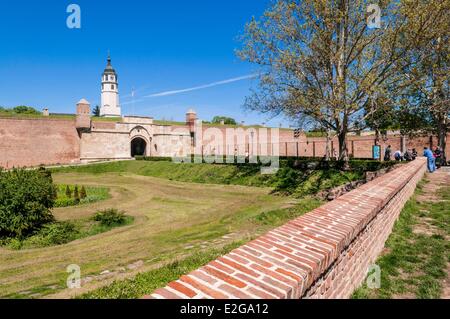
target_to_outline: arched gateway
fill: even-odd
[[[146,155],[147,143],[143,138],[137,137],[131,141],[131,157],[140,156],[144,156]]]

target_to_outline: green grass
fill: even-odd
[[[57,198],[54,207],[67,207],[79,205],[88,204],[96,202],[110,198],[109,189],[104,187],[85,186],[86,194],[87,195],[85,198],[81,199],[79,203],[76,203],[73,192],[74,192],[75,185],[61,185],[57,185]],[[72,192],[72,196],[69,198],[66,194],[66,187],[68,186]],[[78,185],[78,189],[80,192],[82,185]]]
[[[288,221],[292,220],[311,211],[320,206],[323,202],[317,199],[313,198],[304,198],[294,207],[285,209],[281,209],[264,212],[254,217],[254,221],[259,224],[264,225],[269,225],[273,227],[277,227],[282,225]]]
[[[90,291],[102,284],[102,279],[96,277],[106,270],[112,271],[114,280],[131,275],[132,270],[128,271],[128,266],[138,261],[144,262],[141,271],[146,271],[188,256],[202,250],[222,247],[232,242],[260,235],[271,227],[255,221],[255,217],[262,213],[294,205],[299,201],[288,197],[269,195],[270,189],[229,185],[182,183],[124,172],[120,173],[90,174],[52,174],[56,184],[71,185],[100,185],[111,189],[111,198],[94,204],[54,209],[54,215],[58,221],[73,221],[91,218],[97,211],[113,207],[121,211],[125,211],[135,218],[133,224],[61,245],[31,249],[11,250],[0,246],[0,257],[1,263],[0,280],[3,284],[0,293],[1,298],[8,298],[12,295],[33,298],[42,298],[44,294],[53,294],[55,298],[64,298],[73,297],[77,292],[66,288],[65,282],[67,278],[66,267],[74,262],[81,267],[83,277],[94,276],[94,280],[83,286],[84,291]],[[43,293],[27,293],[37,287],[43,287]],[[58,287],[48,289],[49,285]]]
[[[50,114],[49,116],[45,116],[41,113],[35,114],[17,113],[11,112],[0,112],[0,118],[4,118],[33,119],[45,119],[68,120],[74,120],[76,116],[76,114]],[[121,121],[121,119],[116,118],[112,118],[96,117],[92,116],[91,119],[95,122],[114,122]]]
[[[251,240],[253,238],[246,238],[248,239],[235,242],[220,249],[214,249],[198,252],[180,261],[177,261],[147,272],[141,273],[130,279],[119,281],[115,281],[111,284],[83,295],[79,298],[92,299],[117,299],[140,298],[147,294],[151,294],[153,291],[166,285],[170,282],[196,269],[242,245]],[[302,200],[294,207],[283,209],[279,209],[258,214],[250,219],[255,229],[260,228],[266,230],[279,226],[316,208],[323,203],[316,199],[308,198]],[[194,231],[204,239],[207,234],[208,228],[201,232]],[[192,237],[184,238],[177,235],[178,240],[192,240]],[[233,216],[234,223],[239,223],[239,216]],[[212,238],[216,237],[217,234],[213,231]],[[247,215],[244,219],[248,219]]]
[[[148,272],[138,274],[134,278],[121,281],[115,281],[110,285],[103,287],[78,297],[84,299],[135,299],[140,298],[151,293],[158,288],[166,286],[170,282],[176,280],[181,276],[194,270],[221,256],[226,254],[243,244],[243,242],[236,242],[219,249],[213,249],[203,252],[199,252],[180,261],[173,262],[167,265]]]
[[[446,276],[447,263],[450,262],[450,242],[444,238],[450,234],[450,214],[448,202],[420,202],[414,196],[405,206],[386,244],[388,253],[379,258],[375,263],[381,267],[381,289],[368,289],[366,283],[354,292],[353,298],[358,299],[377,298],[391,298],[395,296],[407,296],[427,299],[440,297],[442,289],[442,281]],[[414,228],[419,222],[419,218],[427,218],[438,233],[428,234],[413,232]],[[450,200],[450,187],[445,187],[437,193],[444,200]],[[416,196],[421,193],[422,183],[416,192]]]
[[[100,174],[111,172],[128,173],[133,173],[138,175],[155,177],[178,181],[187,182],[215,184],[229,184],[246,186],[267,187],[273,188],[275,192],[281,192],[289,194],[293,194],[297,197],[301,197],[314,194],[322,190],[333,188],[353,181],[362,179],[364,175],[362,171],[349,171],[344,172],[334,169],[309,171],[297,170],[287,167],[281,168],[277,174],[273,175],[261,175],[259,166],[245,165],[226,165],[204,164],[178,164],[170,162],[124,161],[85,166],[58,168],[51,170],[58,173],[77,173]]]
[[[88,218],[69,221],[59,221],[45,225],[44,227],[31,236],[21,239],[17,238],[5,239],[0,242],[0,245],[15,250],[39,248],[66,244],[72,241],[92,236],[109,231],[114,228],[129,225],[133,222],[134,218],[133,217],[124,215],[120,221],[115,223],[105,223],[100,220],[95,220],[95,218]]]

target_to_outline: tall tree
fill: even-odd
[[[420,32],[422,36],[414,42],[414,46],[399,65],[405,76],[398,87],[401,91],[398,98],[403,111],[400,117],[403,127],[407,133],[418,131],[436,133],[438,137],[438,144],[443,150],[445,156],[447,136],[450,125],[450,92],[449,88],[450,70],[450,48],[449,44],[450,32],[450,0],[408,1],[404,0],[404,10],[410,17],[405,35],[406,42],[411,42],[411,33]],[[427,12],[433,12],[433,19],[427,20]],[[427,25],[421,26],[419,21],[427,21]]]
[[[243,48],[237,52],[242,59],[259,65],[262,69],[259,88],[246,101],[246,107],[264,112],[283,113],[294,118],[308,117],[313,119],[328,131],[336,131],[339,142],[339,159],[347,161],[348,157],[346,137],[349,132],[362,130],[367,125],[366,120],[377,111],[378,105],[371,109],[367,107],[375,94],[387,96],[388,83],[399,82],[397,64],[410,49],[413,42],[405,42],[400,46],[407,23],[407,16],[403,13],[400,1],[379,1],[379,6],[383,15],[381,29],[370,29],[368,25],[367,1],[361,0],[278,0],[264,15],[259,21],[253,19],[246,27],[246,31],[243,37]]]

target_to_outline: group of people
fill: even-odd
[[[435,171],[443,165],[442,161],[443,159],[443,155],[442,151],[440,147],[436,147],[434,151],[427,147],[424,147],[424,152],[423,156],[427,158],[428,164],[428,169],[431,173]],[[416,149],[408,149],[404,154],[399,150],[394,153],[394,159],[397,161],[411,161],[416,159],[418,155]],[[392,149],[390,144],[385,151],[384,161],[390,161],[392,154]]]
[[[408,149],[404,154],[399,150],[397,150],[394,154],[394,159],[397,161],[411,161],[415,160],[418,156],[418,153],[415,148],[413,149]],[[392,153],[392,149],[390,144],[386,149],[385,152],[384,161],[390,161],[391,159]]]

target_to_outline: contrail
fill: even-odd
[[[220,81],[207,84],[199,86],[183,89],[177,90],[167,91],[144,96],[144,98],[160,97],[173,95],[204,89],[231,83],[248,79],[256,78],[259,74],[250,74],[252,75],[247,75]]]

